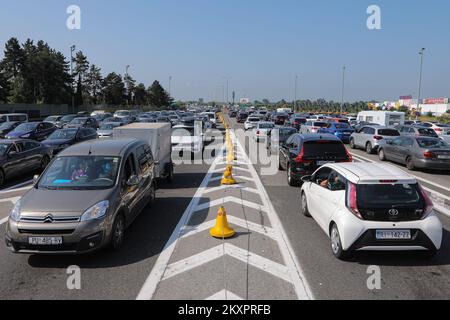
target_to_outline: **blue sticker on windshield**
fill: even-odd
[[[72,182],[72,180],[67,180],[59,179],[54,181],[53,180],[53,184],[68,184]]]

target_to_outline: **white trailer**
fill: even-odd
[[[166,178],[170,183],[173,179],[173,171],[171,133],[171,125],[168,123],[134,123],[124,126],[115,128],[113,131],[113,139],[126,139],[133,138],[145,141],[150,145],[155,162],[155,178]]]
[[[378,111],[364,111],[359,113],[357,119],[359,122],[363,121],[365,122],[377,124],[381,126],[388,126],[404,125],[405,121],[405,117],[406,117],[404,112],[400,112]]]

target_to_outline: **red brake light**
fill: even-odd
[[[440,128],[436,128],[435,131],[436,131],[440,132],[444,130]]]
[[[351,212],[358,218],[362,220],[363,220],[363,218],[358,209],[357,202],[357,196],[356,185],[352,183],[349,183],[348,187],[347,200],[347,205]]]
[[[377,140],[383,140],[383,137],[381,136],[374,136],[374,139]]]
[[[425,158],[429,158],[430,159],[434,157],[434,154],[432,152],[426,151],[428,152],[424,152],[424,156]]]
[[[259,130],[255,133],[258,135],[260,135],[260,131]]]
[[[302,149],[300,153],[298,155],[295,160],[296,163],[312,163],[312,161],[306,161],[303,159],[304,155],[304,147],[302,147]]]
[[[424,219],[432,212],[434,207],[433,203],[431,199],[427,193],[423,188],[423,187],[419,185],[419,189],[425,202],[425,206],[424,211],[422,218],[423,219]]]
[[[348,158],[348,162],[353,162],[353,157],[349,151],[348,152],[347,148],[345,148]]]

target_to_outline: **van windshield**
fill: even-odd
[[[55,159],[39,181],[38,188],[53,190],[99,190],[108,189],[114,186],[119,169],[120,161],[120,157],[86,156],[63,156]]]

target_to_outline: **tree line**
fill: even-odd
[[[4,57],[0,62],[0,103],[52,104],[66,104],[71,105],[73,98],[76,106],[85,105],[95,105],[102,104],[112,106],[134,105],[160,107],[167,107],[174,101],[158,81],[154,81],[148,88],[142,83],[138,83],[128,74],[124,76],[114,72],[103,76],[101,68],[89,62],[87,56],[81,51],[76,52],[71,64],[61,52],[52,48],[45,42],[41,40],[36,43],[28,38],[23,45],[19,43],[18,39],[13,37],[6,42],[4,52]]]

